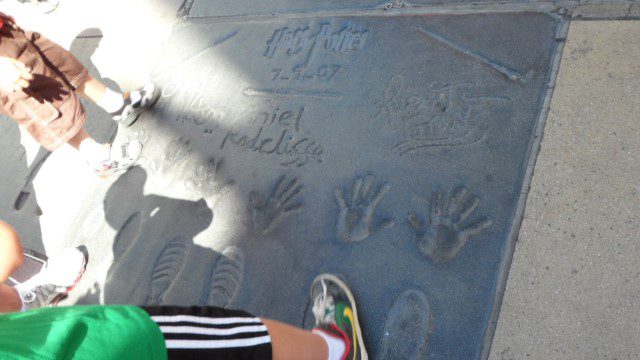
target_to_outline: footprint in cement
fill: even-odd
[[[381,353],[380,359],[396,359],[401,360],[424,359],[429,339],[431,324],[431,310],[430,305],[424,293],[415,289],[411,289],[405,291],[396,298],[387,314],[381,344]]]
[[[242,281],[243,275],[243,269],[244,255],[240,248],[233,246],[228,246],[222,253],[220,258],[212,271],[208,298],[206,303],[210,306],[227,307],[236,295]]]
[[[165,293],[179,273],[183,266],[187,251],[187,240],[183,238],[176,238],[169,242],[156,262],[153,271],[150,286],[150,293],[146,301],[147,304],[155,305],[163,303]]]

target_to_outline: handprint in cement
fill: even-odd
[[[253,191],[250,194],[250,203],[252,211],[252,218],[255,229],[264,235],[269,233],[287,217],[302,210],[302,202],[297,201],[302,191],[302,187],[295,178],[287,182],[285,176],[281,176],[270,196],[265,200],[257,192]]]
[[[205,162],[199,164],[194,172],[194,176],[190,177],[185,183],[185,187],[190,190],[206,194],[207,195],[215,195],[225,193],[229,186],[234,182],[221,179],[221,168],[223,163],[223,159],[210,158]]]
[[[451,193],[446,202],[441,192],[434,192],[431,197],[430,212],[426,219],[421,219],[415,214],[409,215],[409,222],[416,232],[416,238],[421,252],[435,261],[445,262],[454,258],[468,241],[490,227],[494,222],[489,218],[483,218],[471,223],[467,221],[477,208],[480,200],[477,196],[468,197],[466,189],[461,187]]]
[[[338,217],[337,228],[337,237],[347,242],[358,242],[367,238],[373,233],[380,228],[387,228],[393,225],[394,221],[389,219],[382,221],[380,225],[376,226],[373,223],[375,211],[379,204],[389,191],[390,187],[387,183],[381,184],[376,191],[372,191],[373,185],[373,179],[370,175],[364,178],[357,178],[354,182],[350,202],[346,200],[341,188],[336,188],[334,194],[340,210]]]

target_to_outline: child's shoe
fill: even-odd
[[[131,126],[138,118],[143,111],[154,106],[159,97],[161,91],[152,83],[147,83],[141,88],[124,94],[124,106],[119,112],[111,114],[113,119],[121,123],[125,126]]]

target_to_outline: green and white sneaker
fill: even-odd
[[[26,309],[31,309],[43,307],[54,306],[70,291],[72,290],[79,281],[83,274],[87,263],[84,253],[78,248],[71,248],[66,250],[58,256],[51,258],[45,267],[37,274],[30,279],[15,286],[15,288],[18,292]]]
[[[321,274],[314,279],[311,289],[313,304],[313,312],[316,322],[316,327],[314,331],[320,330],[326,334],[344,340],[346,348],[344,354],[343,359],[356,359],[368,360],[368,355],[365,348],[358,319],[356,306],[354,298],[351,292],[346,284],[334,275],[328,274]]]

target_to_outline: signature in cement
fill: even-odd
[[[174,107],[178,115],[175,120],[182,124],[190,124],[197,127],[208,126],[204,124],[216,124],[222,119],[223,115],[220,111],[212,106],[204,97],[210,84],[203,80],[199,82],[187,84],[183,81],[175,80],[171,80],[164,85],[161,96],[164,98],[174,98],[170,105]],[[205,129],[205,133],[210,133],[210,127]]]
[[[264,235],[268,234],[280,224],[289,216],[298,212],[302,209],[302,202],[298,200],[302,191],[302,187],[295,178],[290,181],[286,181],[286,177],[282,176],[274,187],[272,193],[266,200],[258,193],[253,190],[250,194],[250,204],[252,212],[252,218],[255,229]]]
[[[476,196],[467,197],[467,191],[463,186],[452,192],[448,199],[443,199],[442,192],[434,192],[431,197],[431,207],[427,219],[421,219],[415,214],[409,215],[409,222],[416,232],[416,237],[420,251],[433,260],[446,262],[454,258],[471,238],[478,235],[493,225],[492,218],[483,218],[471,223],[467,221],[479,205],[480,199]]]
[[[380,228],[388,228],[394,224],[394,220],[385,220],[379,225],[375,229],[373,223],[375,210],[391,188],[387,183],[381,184],[376,191],[373,191],[373,179],[370,175],[364,178],[357,178],[354,182],[351,197],[349,203],[346,199],[341,188],[336,188],[334,192],[335,198],[340,209],[338,216],[337,229],[337,237],[347,242],[358,242],[367,238]]]
[[[443,146],[458,146],[472,144],[481,140],[487,133],[491,125],[490,119],[482,116],[482,112],[487,110],[486,105],[504,102],[510,99],[503,96],[485,96],[472,94],[476,87],[473,82],[467,81],[441,84],[435,83],[428,87],[428,94],[423,96],[407,94],[409,89],[404,78],[398,75],[391,78],[384,90],[381,99],[374,102],[377,111],[374,117],[381,117],[386,119],[393,130],[400,132],[405,139],[393,148],[401,155],[421,148]]]
[[[306,107],[302,106],[297,110],[291,110],[281,111],[280,107],[276,107],[273,112],[261,112],[250,122],[259,123],[260,127],[252,133],[248,133],[241,131],[228,130],[220,145],[220,150],[230,147],[246,151],[283,158],[280,165],[287,167],[291,166],[300,167],[310,162],[322,163],[323,159],[324,146],[314,139],[304,136],[300,132],[300,124]]]
[[[364,47],[369,31],[353,23],[348,23],[340,28],[336,28],[330,23],[322,23],[319,29],[315,31],[308,26],[294,28],[284,27],[275,30],[270,40],[267,41],[267,47],[264,56],[272,60],[279,52],[288,56],[304,56],[304,60],[303,64],[308,65],[317,51],[322,50],[343,54],[359,51]]]

